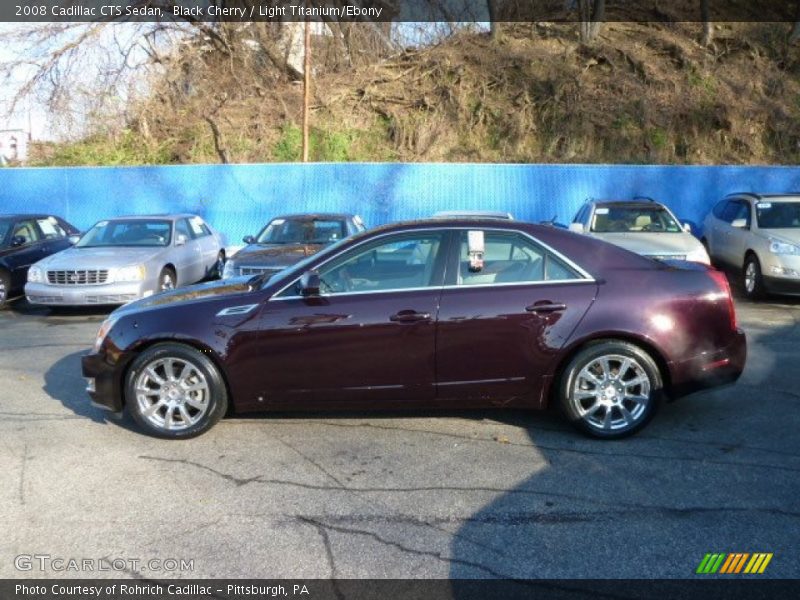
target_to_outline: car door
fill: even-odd
[[[461,231],[452,247],[446,284],[441,298],[437,328],[437,393],[439,397],[476,405],[516,403],[522,405],[538,404],[544,374],[549,371],[556,356],[594,300],[598,289],[594,280],[566,259],[521,232],[482,230]],[[484,259],[474,265],[470,251],[469,237],[475,231],[480,231],[484,239]]]
[[[720,259],[731,266],[741,266],[741,259],[736,250],[741,241],[741,236],[744,230],[732,227],[731,223],[737,219],[743,218],[748,219],[749,215],[748,204],[741,200],[730,200],[723,210],[716,234],[717,253]]]
[[[199,241],[193,235],[188,219],[182,218],[175,221],[175,237],[173,245],[173,253],[177,271],[178,285],[184,285],[195,283],[204,277],[204,270]]]
[[[12,229],[11,242],[18,238],[23,242],[16,246],[14,251],[6,257],[6,262],[10,268],[11,282],[11,290],[17,290],[22,289],[26,283],[28,267],[47,256],[46,248],[34,219],[27,219],[16,222]]]
[[[435,324],[442,285],[447,234],[441,230],[393,234],[364,242],[319,267],[321,294],[315,297],[301,297],[294,282],[267,302],[261,316],[261,342],[257,359],[247,366],[248,376],[257,378],[262,405],[291,407],[300,401],[323,407],[334,402],[368,406],[395,402],[408,406],[431,403],[435,394]]]
[[[209,228],[200,217],[191,217],[189,220],[189,225],[196,240],[197,240],[203,269],[202,277],[207,276],[213,269],[217,261],[218,254],[220,249],[216,239],[212,234]]]

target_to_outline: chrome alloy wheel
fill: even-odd
[[[166,431],[178,431],[186,429],[194,425],[203,418],[209,407],[210,387],[204,374],[194,364],[179,358],[159,358],[146,365],[135,379],[135,389],[136,399],[142,417],[156,427]]]
[[[634,358],[622,355],[610,354],[594,359],[582,368],[575,379],[570,400],[576,412],[584,422],[593,429],[604,431],[617,431],[631,428],[644,418],[651,400],[651,381],[642,365]]]
[[[752,260],[747,263],[745,270],[744,278],[746,291],[751,294],[753,293],[756,287],[757,275],[755,261],[754,263]]]
[[[162,278],[161,287],[161,291],[166,291],[175,289],[175,285],[172,274],[169,272],[165,272]]]

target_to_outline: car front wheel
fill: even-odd
[[[151,435],[172,439],[190,438],[204,433],[220,420],[227,410],[228,401],[226,388],[219,370],[209,358],[194,348],[181,344],[166,343],[154,346],[144,351],[133,363],[128,372],[125,383],[125,403],[136,422]]]
[[[743,269],[743,276],[744,290],[748,298],[753,299],[758,299],[764,296],[764,288],[761,268],[757,257],[751,254],[747,256]]]
[[[6,272],[0,271],[0,310],[2,310],[8,306],[8,300],[10,292],[10,287],[11,285],[10,278]]]
[[[657,410],[660,399],[662,385],[659,370],[653,359],[638,346],[626,342],[613,340],[591,344],[579,352],[567,366],[561,378],[559,393],[562,408],[570,421],[582,432],[597,438],[618,439],[631,435],[645,426],[652,418]]]

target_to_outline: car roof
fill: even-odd
[[[55,215],[46,214],[42,213],[31,213],[27,214],[23,213],[16,214],[0,214],[0,219],[9,219],[32,218],[46,218],[51,216],[55,217]]]
[[[595,201],[596,207],[608,207],[637,208],[663,208],[663,205],[659,202],[652,200],[603,200],[601,201]]]
[[[782,194],[761,194],[750,192],[739,192],[735,193],[729,194],[724,199],[732,199],[744,197],[748,197],[757,200],[762,200],[769,199],[777,202],[784,201],[797,201],[800,197],[800,193],[790,192]]]
[[[184,218],[188,218],[197,217],[197,215],[186,213],[179,213],[177,214],[157,214],[135,215],[129,215],[110,217],[105,219],[101,219],[101,221],[117,221],[134,220],[151,219],[176,220]]]
[[[513,220],[512,213],[501,211],[467,210],[453,210],[451,211],[439,211],[433,214],[433,218],[485,218],[494,219]]]
[[[289,220],[308,221],[326,219],[353,219],[356,215],[348,213],[324,213],[300,213],[290,214],[273,217],[270,221],[278,219]]]

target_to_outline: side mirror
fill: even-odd
[[[735,219],[731,222],[731,226],[738,229],[745,229],[748,227],[746,218],[737,218],[739,219]]]
[[[243,242],[246,244],[252,244],[256,242],[256,238],[252,235],[248,235],[243,238]]]
[[[73,245],[77,244],[80,239],[81,239],[81,235],[79,234],[73,234],[68,237],[68,241]]]
[[[320,277],[318,271],[306,271],[301,277],[299,282],[301,295],[305,297],[318,296],[320,295]]]
[[[580,223],[574,222],[569,224],[568,229],[572,232],[582,234],[586,232],[582,223]]]
[[[685,221],[682,225],[683,232],[692,233],[692,227],[690,223],[686,222]]]
[[[175,245],[178,246],[182,246],[186,244],[188,240],[187,236],[184,234],[179,234],[176,238]]]
[[[12,237],[11,242],[11,244],[10,242],[11,247],[18,247],[26,244],[27,240],[24,236],[18,236],[20,235]]]

